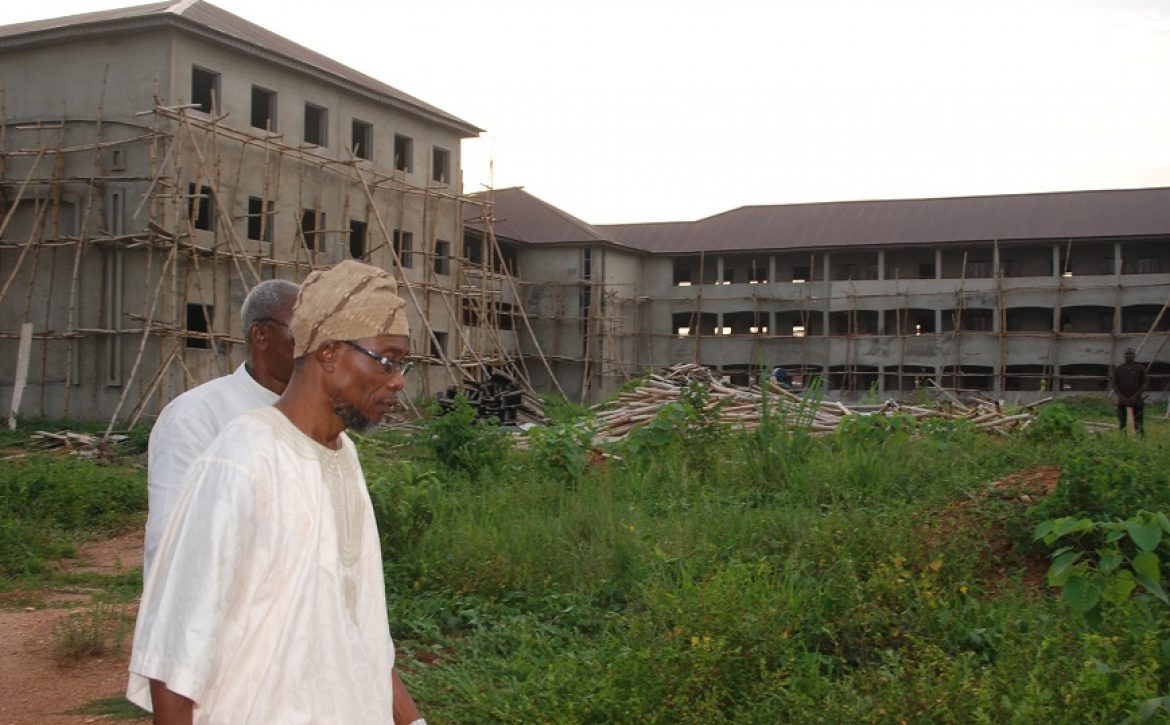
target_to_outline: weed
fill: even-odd
[[[121,651],[133,629],[133,619],[125,605],[113,605],[98,601],[87,611],[70,614],[54,626],[52,634],[54,655],[58,660],[68,660],[89,657],[100,657],[108,653]]]

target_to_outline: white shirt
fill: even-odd
[[[380,548],[372,507],[352,441],[342,434],[342,448],[335,452],[308,438],[277,409],[268,407],[238,416],[192,466],[183,493],[159,545],[158,563],[146,580],[136,626],[127,697],[140,706],[150,709],[149,678],[163,681],[169,689],[196,702],[194,723],[258,724],[334,723],[352,725],[391,723],[394,650],[388,626]]]
[[[164,407],[151,431],[148,450],[148,515],[145,534],[144,575],[148,572],[160,539],[181,492],[181,484],[190,465],[206,449],[225,426],[241,413],[273,404],[280,396],[255,381],[242,363],[232,374],[217,378],[181,394]]]

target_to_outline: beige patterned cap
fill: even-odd
[[[291,328],[294,338],[294,357],[299,358],[314,351],[327,340],[353,340],[380,335],[410,335],[404,301],[396,293],[398,284],[389,273],[377,267],[347,259],[328,270],[311,272],[303,283],[293,309]]]

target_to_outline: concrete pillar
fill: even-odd
[[[1121,242],[1114,242],[1114,275],[1121,276],[1123,269],[1123,259]]]
[[[942,279],[942,270],[943,254],[941,248],[935,248],[935,279]]]
[[[768,271],[767,282],[772,283],[777,281],[776,260],[774,255],[769,255],[768,260]]]
[[[723,284],[723,256],[721,255],[716,257],[716,275],[715,277],[717,286]]]
[[[934,327],[936,334],[942,333],[943,309],[935,309],[934,314],[935,318]]]
[[[880,248],[877,252],[877,280],[886,280],[885,269],[885,250]]]

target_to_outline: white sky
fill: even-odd
[[[749,204],[986,194],[1170,185],[1170,0],[588,0],[395,0],[376,4],[366,0],[212,0],[215,4],[487,129],[481,138],[463,143],[465,191],[481,191],[489,181],[489,160],[494,160],[494,186],[518,186],[592,223],[690,220]],[[0,8],[0,24],[130,5],[134,0],[50,0],[44,3],[5,2]]]

